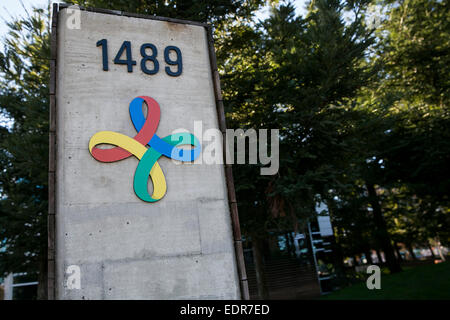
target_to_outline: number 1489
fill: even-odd
[[[159,62],[157,58],[158,52],[156,46],[150,43],[143,43],[140,48],[140,53],[142,57],[140,61],[140,65],[142,72],[151,75],[156,74],[159,70]],[[164,50],[164,60],[167,65],[165,67],[165,72],[170,76],[175,77],[181,75],[183,66],[182,63],[182,55],[180,49],[175,46],[167,46]],[[136,64],[136,61],[132,59],[131,46],[130,41],[124,41],[113,60],[114,64],[122,64],[127,66],[127,72],[133,72],[133,68]],[[102,47],[102,62],[104,71],[109,71],[108,48],[108,44],[106,39],[102,39],[97,42],[97,47]],[[174,61],[170,55],[172,51],[176,57]],[[125,58],[121,57],[125,56]]]

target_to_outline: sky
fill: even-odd
[[[21,3],[22,2],[27,10],[30,10],[33,6],[37,6],[44,7],[48,5],[49,0],[0,0],[0,37],[2,37],[6,34],[7,30],[5,23],[5,20],[9,21],[11,16],[18,16],[24,13],[24,10]]]
[[[296,9],[296,14],[299,15],[305,15],[306,11],[307,13],[306,6],[307,0],[294,0],[293,2]],[[270,8],[271,7],[267,6],[259,10],[259,12],[257,12],[256,17],[261,20],[268,17]]]
[[[63,1],[45,0],[0,0],[0,39],[6,34],[7,30],[5,20],[9,21],[11,16],[19,16],[25,13],[21,3],[22,2],[26,9],[29,10],[34,6],[44,7],[48,5],[49,2],[61,2]],[[308,0],[295,0],[294,4],[296,8],[296,13],[299,15],[305,13],[305,5]],[[267,17],[269,12],[269,8],[265,7],[259,11],[256,15],[258,19],[263,19]]]

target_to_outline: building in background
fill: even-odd
[[[35,280],[35,276],[25,273],[11,273],[3,279],[3,283],[0,290],[0,300],[35,300],[37,297],[37,290],[38,282],[34,281]]]
[[[322,215],[327,213],[326,204],[322,203],[315,208],[318,216],[307,223],[303,231],[286,230],[269,232],[269,236],[265,240],[261,249],[263,278],[269,299],[305,299],[317,297],[331,291],[331,281],[334,277],[333,256],[332,244],[334,239],[329,215]],[[245,260],[251,300],[260,298],[258,292],[258,284],[256,270],[255,249],[250,239],[245,240]]]

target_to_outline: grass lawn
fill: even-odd
[[[401,273],[393,274],[381,274],[381,289],[375,289],[371,290],[367,289],[365,282],[354,285],[321,297],[320,300],[363,300],[386,299],[450,299],[450,262],[440,263],[441,264],[419,266],[410,268],[405,268]]]

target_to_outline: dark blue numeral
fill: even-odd
[[[152,74],[156,74],[159,70],[159,64],[156,58],[157,56],[157,49],[154,45],[149,43],[146,43],[141,46],[140,51],[141,55],[143,58],[141,61],[141,69],[144,73],[152,75]],[[149,70],[146,65],[147,60],[153,62],[153,69]],[[145,49],[150,48],[152,51],[152,55],[148,56]]]
[[[170,65],[177,65],[177,68],[178,67],[176,72],[171,71],[170,67],[166,65],[165,69],[166,73],[171,76],[179,76],[182,72],[182,57],[181,52],[179,48],[174,46],[169,46],[165,48],[164,53],[165,62]],[[170,50],[176,51],[175,52],[177,56],[176,60],[174,61],[170,59]]]
[[[140,48],[140,52],[142,57],[141,62],[141,69],[144,73],[152,75],[157,73],[159,70],[159,63],[157,59],[157,54],[158,52],[156,46],[150,43],[144,43]],[[164,60],[169,66],[165,66],[165,70],[168,75],[175,77],[181,75],[183,67],[181,50],[175,46],[167,46],[164,51]],[[133,66],[136,65],[136,61],[132,59],[131,46],[130,41],[124,41],[113,60],[115,64],[123,64],[127,65],[127,71],[131,73],[133,70]],[[108,59],[108,44],[106,39],[103,39],[96,42],[97,47],[102,47],[102,63],[104,72],[109,70]],[[147,69],[147,63],[149,61],[153,63],[153,69]],[[172,50],[176,55],[176,59],[172,60],[170,56]],[[177,70],[172,72],[171,66],[177,66]],[[147,49],[151,49],[151,55],[147,55]],[[121,59],[121,58],[125,51],[125,59]]]
[[[124,41],[115,58],[114,61],[115,64],[126,64],[128,72],[132,72],[133,70],[133,65],[136,65],[136,61],[132,60],[131,49],[131,45],[130,41]],[[126,60],[124,60],[120,59],[120,58],[125,50],[126,50]]]
[[[99,40],[96,44],[97,47],[101,46],[102,48],[102,59],[103,69],[104,71],[108,71],[108,59],[107,44],[107,40],[105,39],[101,39],[103,40]]]

